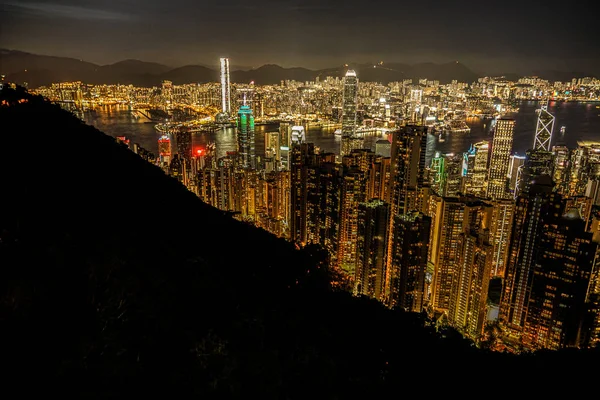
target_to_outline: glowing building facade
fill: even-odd
[[[352,70],[348,70],[344,78],[343,93],[342,116],[342,128],[341,151],[341,155],[343,156],[350,153],[353,149],[362,147],[362,140],[356,137],[357,121],[358,82],[356,72]]]
[[[381,200],[374,200],[358,204],[358,228],[357,251],[355,275],[355,294],[359,294],[378,299],[383,300],[385,292],[386,258],[386,253],[388,237],[389,205]]]
[[[508,171],[510,163],[510,157],[512,150],[515,125],[515,119],[501,118],[496,123],[492,144],[488,177],[489,181],[488,186],[487,196],[493,199],[503,199],[511,197],[508,190]]]
[[[238,111],[237,132],[238,154],[239,164],[242,169],[255,169],[256,167],[254,119],[251,108],[246,105],[242,105]]]
[[[231,94],[230,73],[229,58],[220,58],[220,70],[221,92],[221,97],[222,113],[227,115],[231,115]]]

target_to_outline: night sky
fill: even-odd
[[[594,2],[588,0],[563,2],[520,0],[489,1],[481,0],[445,1],[415,0],[411,1],[367,0],[124,0],[1,0],[0,47],[42,54],[74,57],[101,64],[132,58],[163,63],[174,67],[189,64],[215,64],[218,56],[230,56],[233,65],[256,66],[267,63],[314,68],[330,67],[349,62],[444,62],[459,60],[477,72],[486,73],[512,72],[525,73],[537,70],[600,72],[600,42],[594,30],[597,20]]]

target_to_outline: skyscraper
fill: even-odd
[[[562,146],[553,146],[552,150],[554,157],[553,175],[552,176],[554,182],[556,186],[555,187],[558,192],[564,195],[568,194],[569,169],[570,155],[570,150],[566,146],[560,145]]]
[[[294,144],[291,153],[291,193],[290,239],[301,244],[318,243],[328,250],[333,260],[337,258],[338,232],[340,213],[339,209],[340,197],[340,179],[339,168],[335,163],[335,155],[331,153],[317,154],[314,145],[310,143]]]
[[[585,347],[585,337],[582,327],[586,314],[586,299],[598,245],[592,241],[592,233],[585,232],[585,224],[577,209],[570,209],[561,217],[546,221],[541,227],[537,251],[532,264],[533,275],[531,281],[529,303],[524,325],[523,343],[530,349],[559,349],[565,347]]]
[[[464,154],[464,163],[466,166],[464,188],[465,194],[470,194],[481,197],[484,197],[487,190],[487,181],[489,152],[489,143],[486,141],[482,141],[471,145],[469,151]]]
[[[231,92],[230,77],[230,73],[229,58],[220,58],[220,71],[221,91],[221,95],[222,113],[229,115],[231,114]]]
[[[339,267],[349,276],[353,277],[355,274],[358,232],[358,205],[366,200],[366,180],[365,173],[355,167],[352,167],[345,171],[342,180],[341,200],[340,209],[340,226],[338,256],[337,258]]]
[[[533,150],[542,150],[548,152],[550,151],[551,138],[552,136],[555,119],[555,117],[547,111],[548,105],[546,101],[539,111],[536,127],[536,132],[534,140]]]
[[[392,215],[403,214],[415,210],[422,211],[426,206],[420,197],[421,192],[420,189],[424,186],[425,157],[427,141],[427,127],[423,126],[407,125],[402,127],[397,131],[393,133],[392,148],[390,186],[388,193],[389,199],[386,200],[391,204],[392,210]]]
[[[542,226],[561,214],[563,207],[563,202],[560,195],[552,192],[553,188],[551,178],[547,176],[542,176],[531,186],[527,194],[517,198],[509,251],[500,308],[500,320],[506,330],[509,338],[517,339],[522,333],[529,304],[530,289],[533,276],[533,266],[539,243]]]
[[[463,192],[463,161],[462,157],[451,153],[445,155],[445,180],[444,196],[457,197]]]
[[[454,286],[458,284],[461,272],[459,268],[461,260],[464,256],[463,245],[465,240],[465,235],[478,235],[489,229],[492,212],[492,205],[471,197],[445,197],[436,202],[436,207],[431,211],[433,220],[431,247],[429,257],[435,269],[431,304],[436,311],[449,311],[452,304],[455,304],[460,293]],[[484,240],[475,239],[471,243],[485,249],[485,256],[489,256],[491,248],[487,248],[488,238]],[[473,268],[470,264],[464,268]],[[468,275],[469,271],[465,270],[464,273]],[[486,267],[488,272],[489,279],[489,267]]]
[[[361,141],[356,136],[358,88],[358,79],[355,70],[348,70],[344,78],[343,100],[342,111],[342,128],[341,151],[341,155],[343,156],[350,153],[353,148],[359,148],[363,146],[357,147]]]
[[[309,243],[310,238],[314,236],[315,220],[315,213],[318,211],[314,205],[314,197],[317,196],[316,167],[317,161],[313,142],[293,146],[291,153],[291,209],[290,228],[291,240],[303,244]]]
[[[238,155],[240,167],[244,169],[256,169],[255,147],[254,119],[251,108],[245,104],[240,107],[238,112],[237,131]]]
[[[425,276],[426,272],[431,224],[431,218],[419,212],[413,212],[408,214],[398,215],[394,218],[393,233],[389,240],[393,242],[391,256],[390,269],[387,273],[386,294],[386,301],[390,307],[397,307],[414,312],[422,312],[426,300],[425,285]]]
[[[493,208],[490,229],[490,242],[493,246],[492,257],[492,268],[491,270],[492,276],[504,277],[509,251],[515,205],[513,199],[499,199],[491,202]]]
[[[492,257],[492,246],[489,242],[489,232],[486,228],[490,217],[490,208],[482,204],[476,212],[480,214],[474,221],[470,221],[470,227],[460,234],[458,241],[458,246],[460,255],[454,271],[455,275],[453,278],[449,312],[448,313],[450,323],[466,336],[477,341],[482,333],[486,315],[486,308]]]
[[[552,176],[553,170],[553,153],[542,149],[532,149],[527,150],[525,160],[518,173],[519,177],[517,181],[517,186],[515,191],[515,195],[518,196],[522,194],[524,195],[528,192],[529,188],[536,178],[542,175]]]
[[[515,119],[501,118],[496,123],[492,144],[488,179],[489,179],[487,196],[493,199],[502,199],[511,197],[508,191],[508,172],[510,157],[512,150],[515,123]]]
[[[381,200],[373,200],[358,204],[358,228],[357,249],[355,279],[355,293],[364,295],[381,300],[383,300],[384,295],[385,281],[386,253],[388,237],[389,219],[389,205]]]
[[[509,178],[509,190],[514,194],[517,189],[517,184],[520,177],[519,175],[521,171],[520,167],[524,164],[525,160],[525,156],[519,156],[516,154],[510,155]]]

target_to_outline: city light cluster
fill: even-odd
[[[450,325],[481,346],[514,352],[527,350],[594,347],[600,342],[600,143],[580,142],[576,149],[551,139],[557,133],[547,103],[550,99],[575,100],[597,99],[600,94],[600,81],[591,77],[551,83],[533,76],[513,82],[502,78],[481,78],[477,82],[444,84],[426,79],[383,84],[360,81],[355,71],[349,69],[343,77],[328,77],[311,82],[284,81],[279,85],[232,84],[229,79],[229,59],[221,59],[221,83],[177,85],[167,81],[155,89],[116,85],[57,84],[36,91],[76,111],[99,104],[124,104],[149,119],[161,112],[157,155],[122,137],[121,142],[174,177],[205,202],[300,246],[319,245],[328,252],[330,268],[342,273],[344,288],[357,296],[371,297],[391,308],[427,313],[439,324]],[[493,126],[491,139],[474,143],[464,153],[446,154],[436,152],[430,161],[426,159],[428,137],[468,133],[467,118],[484,117]],[[518,100],[542,100],[529,150],[523,158],[512,153]],[[237,150],[220,157],[214,144],[194,149],[192,138],[207,125],[214,132],[226,127],[235,127]],[[306,131],[317,123],[331,128],[330,135],[340,135],[340,151],[326,152],[307,140]],[[264,148],[257,149],[256,124],[276,121],[278,128],[264,133]],[[503,284],[499,302],[489,302],[490,284],[500,279]],[[364,148],[367,134],[382,135],[373,148]]]

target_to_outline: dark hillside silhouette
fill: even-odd
[[[586,384],[597,369],[599,358],[595,352],[546,353],[517,357],[478,350],[452,330],[439,333],[424,323],[424,316],[388,310],[375,302],[332,290],[320,250],[312,247],[297,251],[294,246],[259,229],[240,223],[200,201],[177,182],[114,140],[44,100],[5,86],[0,92],[0,354],[4,392],[16,392],[23,398],[36,391],[47,397],[108,398],[216,398],[270,399],[410,397],[499,394],[505,397],[517,392],[506,381],[521,376],[519,394],[539,390],[555,394]]]

